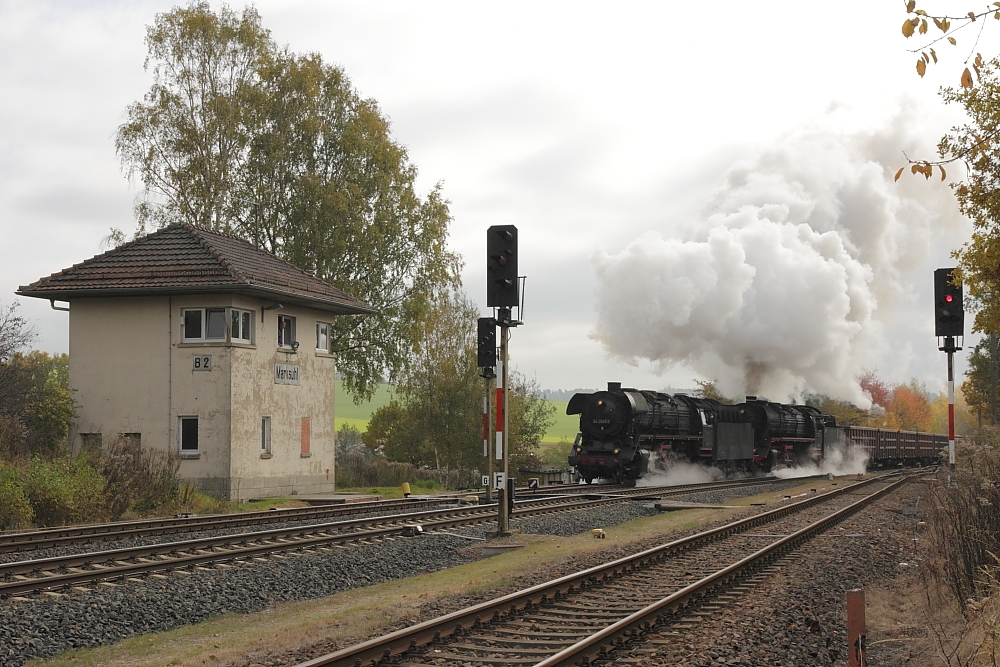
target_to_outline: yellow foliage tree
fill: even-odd
[[[957,435],[971,435],[976,429],[976,418],[968,403],[964,394],[965,382],[960,390],[955,393],[955,431]],[[948,434],[948,403],[946,393],[939,393],[930,404],[930,418],[928,430],[934,433]]]
[[[926,388],[914,379],[908,384],[901,384],[894,387],[888,404],[885,408],[885,424],[887,428],[916,431],[928,431],[931,417],[930,402]]]

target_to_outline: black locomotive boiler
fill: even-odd
[[[749,397],[743,404],[725,405],[715,400],[622,387],[619,383],[609,383],[606,391],[575,394],[568,403],[567,415],[580,414],[580,429],[568,460],[583,480],[611,479],[628,485],[651,469],[667,469],[677,461],[709,464],[726,472],[767,472],[777,466],[818,462],[829,450],[845,451],[848,446],[862,447],[876,466],[900,463],[934,463],[945,437],[931,434],[853,427],[837,427],[835,418],[807,405],[787,405]]]

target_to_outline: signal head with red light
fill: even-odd
[[[957,281],[956,269],[937,269],[934,274],[935,304],[935,335],[939,337],[958,336],[964,336],[964,323],[963,290],[962,285]]]

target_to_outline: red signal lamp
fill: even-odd
[[[945,301],[949,303],[953,302],[954,298],[955,297],[951,294],[947,294],[945,297]]]

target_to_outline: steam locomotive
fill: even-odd
[[[807,405],[787,405],[746,396],[746,402],[728,406],[711,399],[621,387],[620,383],[609,382],[607,391],[574,394],[567,406],[567,415],[580,414],[580,430],[569,456],[569,463],[588,484],[595,479],[609,479],[629,485],[652,469],[665,470],[678,461],[709,464],[725,472],[766,473],[779,466],[818,462],[835,451],[843,455],[851,448],[859,448],[867,455],[869,467],[938,463],[940,449],[947,446],[947,436],[926,433],[837,425],[835,418]]]

